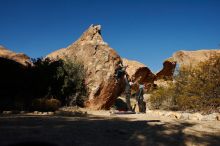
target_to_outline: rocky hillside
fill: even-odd
[[[26,65],[30,63],[30,59],[29,61],[30,58],[26,55],[22,53],[16,53],[9,50],[2,46],[0,46],[0,57],[5,59],[12,60],[19,63],[23,65]]]

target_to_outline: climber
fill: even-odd
[[[119,79],[123,77],[124,77],[124,74],[125,76],[127,66],[122,66],[124,65],[120,62],[117,67],[115,71],[116,82],[118,82]]]
[[[129,76],[127,73],[124,78],[125,78],[126,88],[125,86],[125,91],[126,99],[127,109],[128,111],[132,111],[131,102],[130,104],[131,92],[131,87],[133,84],[133,83],[129,77]]]

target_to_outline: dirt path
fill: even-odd
[[[220,122],[184,121],[161,117],[149,114],[114,115],[112,115],[107,111],[87,111],[86,115],[80,115],[72,117],[62,116],[27,116],[23,115],[3,116],[0,117],[0,146],[9,146],[16,145],[14,146],[33,145],[62,146],[100,146],[112,146],[117,145],[124,146],[183,146],[187,145],[195,146],[199,145],[216,146],[220,145]]]

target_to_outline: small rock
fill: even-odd
[[[47,112],[47,115],[54,115],[54,112]]]
[[[38,111],[34,111],[33,114],[38,114],[40,112]]]
[[[6,114],[12,114],[12,111],[4,111],[1,113]]]
[[[49,113],[47,112],[42,112],[41,115],[47,115]]]
[[[27,112],[23,111],[20,111],[20,114],[25,114]]]
[[[180,119],[182,115],[182,114],[177,112],[173,112],[171,113],[170,113],[169,117],[171,117],[176,119]]]

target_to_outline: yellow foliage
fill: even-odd
[[[161,109],[173,109],[174,106],[178,110],[202,111],[207,110],[209,111],[218,110],[220,106],[220,56],[212,56],[208,61],[200,63],[197,67],[191,68],[182,68],[178,70],[176,75],[174,78],[174,83],[167,88],[159,88],[154,91],[151,96],[150,103],[151,101],[152,108]]]

